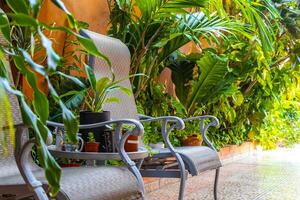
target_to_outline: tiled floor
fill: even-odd
[[[224,165],[221,169],[219,187],[219,200],[300,200],[300,145],[298,145],[293,148],[282,148],[275,151],[259,152],[252,156]],[[190,177],[187,181],[185,193],[185,200],[213,200],[212,192],[213,184],[214,172],[208,172],[196,177]],[[162,189],[149,193],[147,196],[149,200],[175,200],[177,199],[179,184],[175,183],[173,184],[164,186]]]

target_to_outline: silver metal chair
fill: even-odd
[[[108,166],[92,167],[62,168],[61,190],[56,199],[67,200],[65,199],[76,200],[105,200],[136,199],[144,199],[144,187],[141,175],[136,165],[131,159],[142,159],[148,156],[148,152],[144,151],[128,154],[124,150],[125,139],[130,135],[142,136],[143,132],[143,126],[139,121],[132,119],[119,119],[95,124],[83,125],[79,128],[93,128],[108,125],[116,125],[115,137],[116,145],[118,149],[118,153],[109,153],[105,154],[99,153],[82,153],[57,151],[50,148],[50,150],[54,155],[62,157],[81,159],[106,160],[111,160],[115,159],[124,161],[126,167],[114,167]],[[28,129],[23,124],[17,99],[14,95],[9,95],[16,133],[16,144],[14,149],[10,144],[8,148],[12,153],[5,158],[1,157],[0,164],[0,199],[19,199],[33,196],[37,199],[42,200],[47,200],[47,182],[44,176],[44,171],[33,162],[31,154],[32,148],[34,144],[34,139],[29,140],[28,133]],[[126,124],[133,126],[133,129],[128,131],[122,135],[122,126]],[[63,128],[63,124],[48,122],[48,125]],[[8,130],[5,124],[3,128],[5,136]],[[0,45],[4,42],[0,34]],[[50,134],[47,141],[52,141],[52,137]],[[4,149],[0,144],[0,152]]]
[[[133,96],[128,96],[118,91],[111,94],[120,98],[122,102],[115,104],[109,104],[105,106],[105,110],[111,111],[112,119],[126,118],[130,118],[139,120],[143,122],[161,121],[162,125],[162,135],[167,148],[156,150],[158,153],[152,156],[156,158],[165,158],[176,157],[177,165],[175,169],[161,166],[152,169],[140,167],[140,170],[142,175],[146,177],[159,177],[180,178],[180,184],[179,199],[183,199],[184,193],[185,181],[188,174],[195,176],[202,172],[213,169],[216,170],[214,189],[214,196],[217,200],[217,190],[219,171],[221,164],[220,160],[216,151],[206,134],[207,129],[212,126],[217,126],[219,123],[217,118],[213,116],[201,116],[185,119],[181,119],[175,116],[151,117],[138,114],[134,98]],[[121,83],[124,86],[131,89],[130,81],[128,78],[130,67],[130,52],[124,43],[114,38],[103,35],[87,30],[82,30],[81,34],[92,39],[98,48],[111,60],[113,69],[117,80],[126,78],[126,80]],[[169,140],[169,135],[173,129],[184,129],[184,121],[191,121],[193,120],[199,120],[199,130],[201,133],[207,146],[174,148]],[[105,61],[90,56],[89,61],[89,65],[94,67],[94,71],[97,77],[108,76],[112,76],[109,67]],[[204,123],[207,119],[211,120],[208,124]],[[142,147],[142,140],[140,140],[140,144]]]

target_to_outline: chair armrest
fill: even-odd
[[[18,147],[20,147],[16,149],[15,156],[16,162],[19,170],[25,182],[30,188],[34,193],[35,199],[43,200],[47,200],[49,199],[47,195],[47,194],[43,188],[43,184],[35,177],[32,171],[32,163],[31,154],[32,148],[36,143],[37,142],[33,139],[29,140],[24,144],[22,146],[22,141],[23,133],[28,129],[24,126],[20,126],[16,127],[16,141]]]
[[[208,138],[206,132],[207,134],[207,129],[212,126],[217,126],[219,125],[219,121],[217,117],[210,115],[205,115],[201,116],[197,116],[189,118],[186,118],[182,120],[185,121],[189,121],[200,120],[200,132],[203,138],[203,139],[208,146],[212,149],[216,151],[216,150],[212,143]],[[206,119],[212,119],[212,121],[206,125],[204,127],[204,120]]]
[[[142,114],[137,114],[137,115],[139,118],[139,120],[151,119],[155,118],[153,117]]]
[[[117,145],[118,152],[122,160],[126,165],[127,167],[133,174],[136,178],[138,182],[139,187],[140,187],[143,194],[145,190],[142,177],[135,163],[130,158],[126,152],[124,146],[127,138],[131,135],[138,136],[142,136],[142,135],[144,131],[143,125],[138,121],[133,119],[121,119],[119,120],[114,120],[91,124],[83,125],[79,125],[79,128],[82,129],[94,128],[101,127],[109,125],[116,124],[116,128],[114,138],[115,136],[115,141],[117,142],[116,147]],[[129,130],[124,134],[122,134],[122,128],[124,124],[136,126],[131,130]],[[65,126],[64,125],[60,123],[52,122],[48,121],[46,125],[56,127],[62,128]]]
[[[157,117],[143,116],[144,118],[144,120],[140,120],[142,123],[145,122],[161,121],[162,123],[162,133],[161,131],[165,144],[166,142],[167,147],[171,152],[171,153],[175,155],[175,150],[172,144],[170,143],[169,136],[172,130],[176,128],[176,129],[180,130],[184,129],[185,125],[183,120],[181,118],[174,116],[165,116]],[[172,123],[169,128],[167,127],[168,123]]]
[[[133,119],[121,119],[119,120],[114,120],[91,124],[79,125],[79,128],[82,129],[96,128],[105,126],[110,125],[116,124],[116,128],[114,137],[116,142],[117,142],[116,147],[117,145],[118,152],[123,161],[129,166],[135,166],[135,163],[130,159],[125,150],[124,146],[127,138],[131,135],[138,136],[142,136],[142,135],[144,131],[143,125],[138,121]],[[64,124],[55,122],[47,121],[47,125],[53,127],[64,128]],[[135,126],[132,130],[128,130],[125,134],[122,134],[122,128],[124,124],[129,125],[127,124]]]

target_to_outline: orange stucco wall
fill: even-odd
[[[109,21],[109,11],[107,3],[107,0],[62,0],[71,13],[72,12],[76,19],[82,21],[89,23],[89,29],[99,33],[105,34],[108,27]],[[65,14],[60,10],[49,0],[45,0],[44,5],[39,16],[40,20],[49,24],[58,25],[67,25],[67,20]],[[55,48],[60,54],[64,45],[65,37],[65,33],[61,32],[52,33],[51,38],[53,38]]]

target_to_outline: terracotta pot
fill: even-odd
[[[124,147],[126,152],[134,152],[138,151],[138,145],[139,141],[138,140],[138,136],[129,136],[126,141],[125,144],[125,146]]]
[[[106,132],[110,129],[104,126],[102,127],[84,129],[80,129],[80,133],[82,134],[82,139],[86,142],[88,142],[88,133],[90,132],[94,133],[94,137],[96,142],[98,142],[102,145],[99,146],[99,151],[104,152],[109,152],[109,149],[112,149],[112,147],[107,147],[107,143],[113,144],[112,137],[107,137],[106,134],[107,136]],[[110,120],[110,112],[108,111],[103,111],[99,113],[98,112],[84,111],[80,111],[80,125],[98,123],[108,121]],[[111,140],[109,141],[106,140]]]
[[[98,152],[99,151],[99,147],[100,143],[96,142],[86,142],[85,145],[85,151],[88,152]]]
[[[190,135],[192,136],[188,136],[186,139],[182,140],[183,147],[184,146],[201,146],[202,142],[202,139],[198,137],[200,136],[194,135]]]
[[[74,164],[60,164],[60,166],[64,168],[73,167],[80,167],[81,165],[77,163],[72,163]]]

